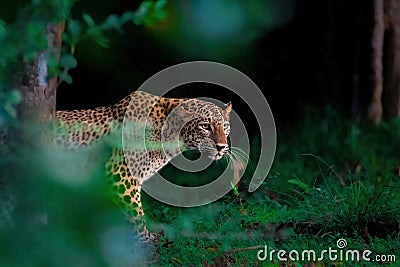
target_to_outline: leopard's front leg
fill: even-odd
[[[141,189],[140,186],[135,189],[130,188],[126,191],[126,195],[124,195],[123,200],[125,206],[124,208],[124,212],[129,222],[133,227],[133,229],[140,241],[145,242],[156,242],[159,238],[159,234],[151,233],[147,228],[145,219],[144,215],[144,211],[142,206],[140,193]],[[127,194],[130,197],[126,197]]]
[[[120,150],[114,150],[112,155],[106,165],[107,172],[113,177],[113,190],[117,196],[116,203],[117,201],[118,206],[122,208],[125,215],[133,227],[133,229],[140,241],[145,242],[153,242],[160,238],[158,234],[151,233],[147,230],[144,214],[144,212],[141,201],[141,183],[139,179],[131,174],[125,162],[123,152]]]

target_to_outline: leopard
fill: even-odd
[[[149,231],[146,225],[145,214],[141,199],[142,185],[176,156],[187,150],[196,150],[206,154],[211,161],[217,161],[230,154],[229,134],[231,129],[230,122],[232,107],[232,102],[222,105],[217,105],[211,101],[194,98],[170,98],[157,96],[137,89],[113,105],[81,110],[62,110],[56,111],[55,120],[57,127],[64,129],[54,138],[55,143],[67,149],[77,149],[90,146],[108,136],[114,135],[119,136],[118,141],[114,143],[109,155],[105,161],[105,172],[110,179],[112,190],[115,194],[118,203],[128,221],[132,226],[134,232],[141,242],[157,242],[160,237],[160,233]],[[130,146],[124,147],[120,143],[127,140],[131,143],[144,143],[143,147]],[[156,145],[160,142],[178,144],[167,149]],[[143,135],[130,135],[135,129],[143,129]],[[124,139],[124,134],[131,137]]]

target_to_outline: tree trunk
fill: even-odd
[[[384,74],[383,106],[385,118],[400,117],[400,0],[385,0],[385,13],[387,20],[387,29],[385,41]]]
[[[25,73],[19,79],[19,85],[20,91],[23,97],[23,100],[19,107],[19,114],[22,120],[45,122],[49,122],[54,117],[56,104],[57,76],[48,78],[48,72],[47,63],[49,57],[54,56],[58,60],[60,55],[60,51],[62,40],[61,36],[64,29],[64,21],[58,25],[47,25],[46,30],[46,35],[48,43],[48,49],[39,53],[37,59],[31,62],[26,65]]]
[[[372,64],[374,79],[373,89],[371,102],[370,102],[367,115],[370,120],[376,123],[379,123],[382,117],[383,110],[381,101],[383,88],[383,68],[382,64],[383,54],[383,49],[385,28],[384,17],[384,0],[375,0],[374,7],[374,23],[375,23],[373,32],[372,41],[373,54],[372,57]]]

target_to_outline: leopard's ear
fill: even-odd
[[[231,101],[229,102],[226,104],[225,104],[223,109],[225,113],[225,116],[228,118],[230,118],[230,114],[232,110],[232,103]]]

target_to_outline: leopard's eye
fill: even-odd
[[[199,124],[199,128],[200,128],[206,131],[212,131],[212,127],[210,123],[204,122],[200,123]]]
[[[228,122],[224,122],[223,124],[223,128],[225,131],[229,129],[230,129],[230,123]]]

